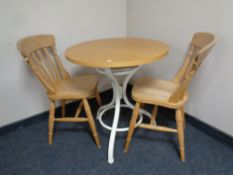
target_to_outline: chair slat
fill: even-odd
[[[43,48],[43,50],[47,59],[49,63],[52,67],[52,69],[54,72],[56,76],[57,81],[58,80],[61,80],[62,79],[57,66],[56,67],[55,61],[52,60],[51,55],[48,50],[48,48]]]
[[[55,50],[55,48],[53,45],[50,49],[53,55],[54,55],[54,60],[55,58],[56,64],[57,64],[60,71],[60,73],[61,73],[63,78],[68,79],[70,78],[70,76],[66,70],[65,69],[62,63],[57,54]]]
[[[39,49],[35,51],[38,55],[40,60],[40,63],[43,65],[44,69],[48,74],[52,82],[55,83],[56,81],[56,75],[52,67],[52,66],[48,60],[48,58],[47,60],[40,49]]]
[[[42,83],[46,88],[49,93],[53,93],[55,92],[53,87],[52,86],[50,82],[50,80],[47,74],[42,69],[41,71],[41,67],[37,65],[36,61],[34,61],[38,59],[33,59],[32,57],[34,56],[30,56],[28,60],[28,62],[30,65],[33,71],[38,77]]]
[[[49,79],[47,80],[52,81],[51,76],[50,78],[49,74],[39,59],[41,59],[33,52],[32,51],[31,56],[32,60],[36,63],[35,64],[42,73],[43,71],[44,78]]]

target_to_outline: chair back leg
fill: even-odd
[[[96,99],[99,106],[99,107],[102,106],[102,102],[101,97],[96,87],[95,93]]]
[[[66,113],[65,107],[66,103],[66,101],[65,100],[61,100],[61,109],[62,117],[65,117]]]
[[[155,122],[157,115],[158,111],[158,107],[156,104],[153,109],[153,110],[150,121],[150,125],[153,125]]]

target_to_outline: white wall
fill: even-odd
[[[146,66],[138,73],[136,77],[150,75],[161,78],[171,78],[178,69],[182,61],[193,33],[199,31],[206,31],[216,33],[219,37],[219,42],[213,50],[196,75],[190,87],[190,98],[186,108],[186,112],[215,127],[233,136],[233,86],[233,7],[233,0],[228,0],[216,1],[209,0],[128,0],[127,8],[128,18],[128,35],[158,39],[170,45],[170,52],[168,56],[161,61]]]
[[[36,34],[51,34],[55,35],[57,44],[57,49],[60,56],[62,56],[62,60],[68,70],[73,74],[93,71],[73,65],[67,61],[63,57],[65,49],[72,45],[83,41],[101,38],[109,37],[126,36],[126,0],[39,0],[22,0],[18,1],[12,0],[0,0],[0,18],[1,24],[0,31],[0,52],[1,56],[0,73],[0,127],[47,110],[48,106],[47,98],[40,84],[31,73],[31,71],[21,57],[16,47],[16,42],[23,37]]]
[[[146,66],[134,77],[140,77],[150,75],[161,78],[171,78],[178,69],[182,61],[189,42],[193,33],[197,31],[207,31],[216,33],[220,39],[218,43],[195,77],[190,89],[190,99],[186,107],[186,111],[190,114],[197,117],[207,123],[220,129],[228,134],[233,135],[233,113],[231,109],[233,106],[232,102],[233,96],[233,83],[232,79],[233,71],[232,67],[233,63],[233,23],[232,19],[233,13],[232,7],[233,1],[229,0],[218,1],[204,0],[178,0],[174,1],[166,0],[128,0],[126,5],[126,0],[43,0],[39,1],[33,0],[22,0],[19,2],[11,0],[2,0],[0,3],[0,19],[1,23],[0,42],[1,59],[0,70],[0,127],[47,110],[48,108],[47,98],[40,84],[31,73],[31,71],[22,59],[17,50],[16,43],[19,39],[25,36],[36,34],[46,33],[55,35],[57,42],[57,48],[59,55],[63,56],[66,48],[76,43],[88,40],[107,37],[126,36],[126,28],[128,28],[128,36],[137,36],[157,39],[165,42],[170,45],[170,52],[168,56],[161,61]],[[91,72],[94,70],[79,67],[68,62],[62,56],[62,60],[66,67],[73,75],[85,72]],[[100,89],[104,88],[107,82],[102,80]],[[126,16],[126,7],[127,9],[127,19]]]

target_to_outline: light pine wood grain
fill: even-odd
[[[84,66],[100,68],[110,68],[129,67],[141,65],[153,62],[162,58],[168,53],[168,46],[162,42],[154,40],[137,38],[114,38],[110,39],[104,39],[91,41],[78,44],[71,47],[66,50],[65,55],[68,60],[76,64],[79,64]]]
[[[87,99],[92,98],[96,96],[99,105],[101,105],[101,99],[99,93],[97,89],[97,77],[94,75],[85,75],[74,77],[70,77],[69,73],[65,69],[56,52],[55,47],[55,38],[51,35],[38,35],[34,36],[30,36],[23,39],[18,42],[18,47],[20,52],[25,60],[32,69],[33,72],[38,78],[40,80],[46,91],[50,101],[49,124],[49,137],[48,142],[52,145],[53,139],[54,122],[88,122],[89,124],[98,148],[100,147],[100,143],[97,132],[95,128],[95,124],[91,114],[91,110],[88,103]],[[79,115],[83,106],[83,102],[79,106],[74,117],[66,117],[65,104],[67,100],[81,100],[85,102],[84,107],[86,112],[87,118],[79,117]],[[62,115],[59,119],[55,117],[55,102],[60,100],[61,104],[61,109]]]
[[[127,153],[128,151],[130,142],[135,128],[137,118],[138,118],[140,106],[140,103],[136,102],[133,112],[132,117],[130,123],[128,134],[126,139],[125,144],[124,152]]]
[[[153,109],[152,114],[150,120],[150,125],[153,125],[156,119],[158,111],[158,106],[155,105]]]
[[[199,33],[195,33],[192,40],[186,57],[183,64],[180,69],[172,80],[164,80],[156,79],[152,77],[147,77],[137,80],[134,85],[132,92],[132,96],[136,103],[135,109],[130,124],[128,135],[126,140],[125,151],[128,150],[132,135],[135,127],[136,113],[139,109],[138,108],[138,104],[141,103],[151,104],[156,106],[153,111],[151,119],[150,124],[141,123],[138,127],[142,128],[147,129],[158,131],[169,132],[177,132],[178,136],[179,147],[180,153],[180,159],[185,162],[184,130],[185,126],[184,105],[188,98],[188,87],[194,75],[200,66],[201,64],[217,41],[216,36],[210,33],[205,33],[201,32]],[[157,111],[157,106],[161,106],[177,110],[176,111],[176,119],[177,129],[169,128],[163,126],[153,125],[152,124],[155,118]]]

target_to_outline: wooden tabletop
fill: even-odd
[[[137,38],[113,38],[109,39],[94,40],[82,43],[73,46],[67,49],[65,53],[66,58],[73,63],[88,67],[105,68],[129,67],[134,66],[146,64],[160,59],[164,57],[168,52],[168,46],[165,44],[159,41],[147,39]]]

